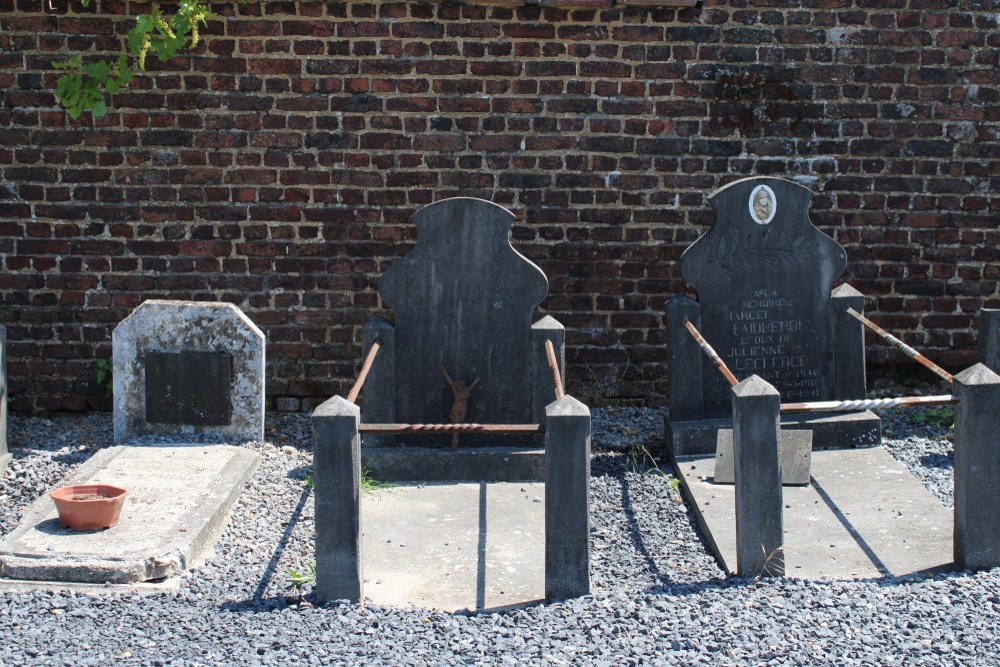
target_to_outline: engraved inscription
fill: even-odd
[[[736,309],[725,311],[725,319],[731,343],[725,359],[737,376],[742,377],[757,374],[779,387],[784,400],[803,400],[817,398],[820,388],[819,372],[812,357],[808,332],[810,328],[800,316],[803,312],[794,299],[780,295],[774,288],[763,288],[754,291],[750,297],[740,300]]]

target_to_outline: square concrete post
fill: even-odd
[[[589,565],[590,532],[589,509],[590,452],[591,448],[591,415],[587,406],[570,396],[566,396],[546,406],[546,422],[545,443],[547,470],[545,489],[545,594],[547,600],[572,598],[588,594],[590,590]]]
[[[545,421],[546,407],[555,400],[554,386],[545,348],[545,340],[552,340],[561,377],[565,384],[565,327],[552,316],[546,316],[531,326],[532,422],[540,424]],[[540,447],[544,445],[544,436],[540,435],[535,438],[535,444]]]
[[[360,496],[361,467],[359,426],[360,410],[356,405],[339,396],[335,396],[317,407],[312,416],[312,431],[314,454],[316,580],[316,597],[319,604],[342,599],[358,602],[362,599],[362,558]]]
[[[834,393],[831,398],[838,400],[861,400],[867,398],[864,338],[864,325],[859,321],[847,313],[848,308],[852,308],[859,313],[864,313],[864,295],[845,282],[832,291],[832,314],[834,369]]]
[[[737,573],[739,577],[784,576],[781,468],[779,450],[780,394],[775,388],[756,374],[732,388],[732,399],[734,430],[733,436],[734,454]]]
[[[0,326],[0,476],[3,475],[12,457],[8,448],[8,434],[7,423],[8,419],[7,408],[7,341],[6,330],[5,326]]]
[[[978,360],[995,372],[1000,373],[1000,310],[994,309],[981,309],[978,320]]]
[[[954,477],[954,562],[963,569],[982,570],[1000,566],[1000,487],[996,484],[1000,476],[1000,439],[997,434],[996,419],[1000,411],[1000,376],[982,364],[977,364],[955,376],[952,391],[959,401],[955,411]]]
[[[395,327],[382,317],[375,317],[362,327],[362,359],[366,358],[373,343],[377,340],[381,346],[360,395],[361,418],[364,423],[396,423]],[[367,447],[382,447],[396,445],[396,438],[392,435],[381,435],[369,433],[365,435],[363,445]]]
[[[666,310],[666,325],[668,364],[670,378],[669,417],[672,421],[684,421],[700,419],[704,416],[703,373],[703,354],[698,344],[683,325],[689,320],[695,327],[700,329],[700,304],[687,295],[681,295],[669,300]]]

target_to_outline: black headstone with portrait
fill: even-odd
[[[698,300],[680,296],[668,306],[672,400],[667,429],[676,454],[714,452],[718,426],[731,418],[730,386],[712,363],[708,363],[682,326],[690,319],[739,380],[758,375],[779,390],[783,403],[865,398],[863,334],[859,323],[844,315],[848,306],[863,309],[863,297],[847,285],[832,289],[848,263],[844,249],[810,222],[808,214],[813,192],[798,183],[778,178],[758,177],[735,181],[709,197],[716,221],[681,257],[681,273],[698,294]],[[783,424],[785,428],[809,428],[814,431],[813,446],[847,446],[870,440],[879,423],[871,412],[847,415],[800,417]],[[849,426],[832,427],[838,419]]]

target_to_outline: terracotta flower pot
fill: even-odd
[[[76,531],[93,531],[112,527],[118,524],[124,502],[129,492],[121,487],[104,484],[87,484],[62,487],[49,493],[57,508],[60,524]]]

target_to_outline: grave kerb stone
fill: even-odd
[[[734,428],[733,443],[735,478],[737,574],[742,577],[767,577],[784,575],[781,468],[778,447],[780,396],[775,388],[755,374],[731,389]]]
[[[958,400],[955,410],[954,467],[954,554],[956,564],[963,569],[984,570],[1000,566],[1000,496],[997,492],[997,481],[1000,477],[1000,449],[997,445],[995,419],[1000,410],[1000,376],[985,365],[979,363],[954,376],[953,392]]]

